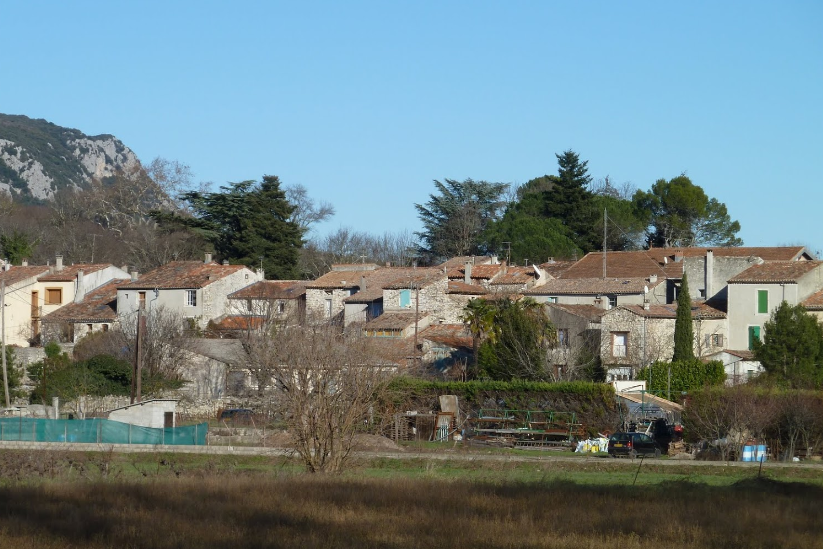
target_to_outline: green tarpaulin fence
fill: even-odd
[[[67,420],[60,420],[21,418],[0,418],[0,441],[61,442],[123,444],[205,445],[208,426],[205,422],[197,425],[169,428],[152,428],[133,425],[105,419]]]

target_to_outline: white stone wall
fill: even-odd
[[[332,304],[331,311],[331,319],[338,319],[342,318],[345,307],[343,300],[351,295],[351,290],[345,289],[334,289],[330,290],[306,288],[306,311],[307,319],[322,320],[328,320],[327,309],[327,300],[331,299]]]

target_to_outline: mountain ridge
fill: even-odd
[[[54,200],[56,193],[64,189],[81,189],[88,188],[93,179],[105,180],[118,173],[137,174],[142,171],[142,166],[135,153],[112,134],[90,136],[77,129],[59,126],[44,119],[34,119],[24,115],[0,114],[0,191],[10,195],[16,201],[27,203],[37,203]]]

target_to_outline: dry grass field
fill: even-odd
[[[667,480],[645,485],[585,483],[554,479],[520,480],[513,474],[509,480],[395,473],[384,477],[368,474],[365,467],[343,476],[303,475],[283,463],[248,460],[174,462],[173,456],[149,457],[66,456],[47,458],[29,456],[29,465],[15,469],[0,457],[0,547],[23,549],[171,548],[226,549],[277,547],[335,548],[639,548],[734,548],[823,547],[823,489],[818,480],[796,482],[750,477],[723,486],[684,480]],[[26,457],[18,452],[14,462]]]

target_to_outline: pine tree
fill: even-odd
[[[575,236],[575,243],[586,252],[596,249],[599,238],[592,230],[595,223],[595,213],[593,207],[593,195],[587,188],[592,179],[587,170],[587,161],[581,161],[578,154],[571,150],[567,150],[561,155],[556,154],[558,165],[558,175],[552,188],[544,193],[544,206],[546,216],[561,219]]]
[[[695,359],[693,345],[693,326],[691,312],[691,298],[689,292],[687,276],[684,271],[680,292],[677,299],[677,311],[675,323],[673,362]]]
[[[298,273],[297,267],[304,229],[291,218],[295,207],[287,199],[277,176],[264,176],[262,182],[248,181],[234,183],[221,187],[221,192],[211,193],[192,192],[182,195],[182,199],[189,203],[194,214],[192,217],[156,212],[152,216],[163,225],[185,227],[212,243],[219,258],[254,268],[262,264],[267,278],[274,279],[295,278]]]

